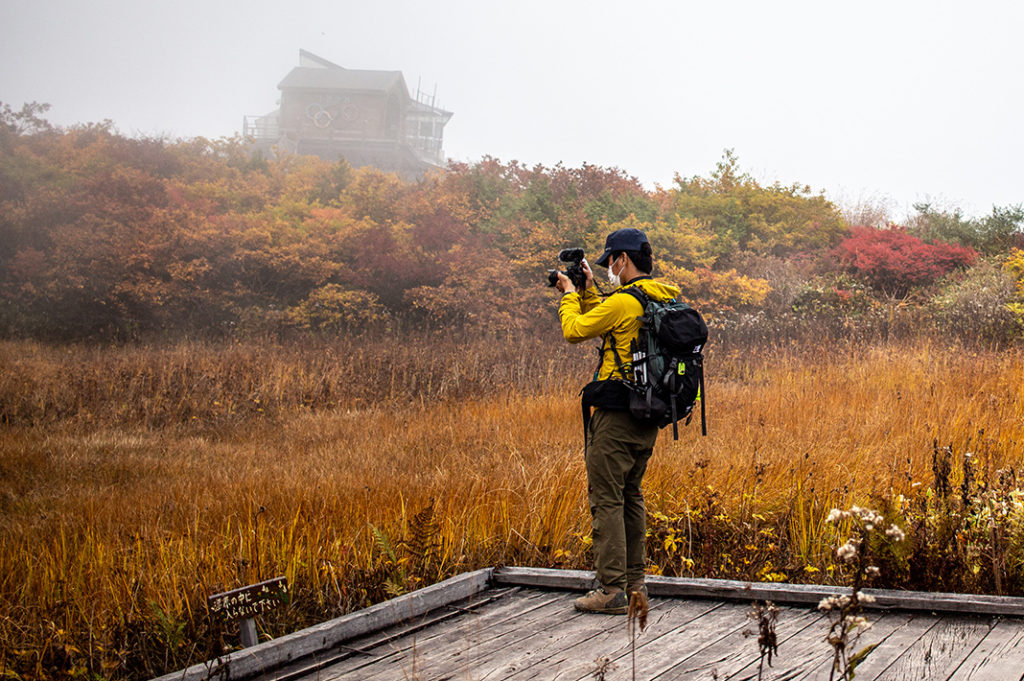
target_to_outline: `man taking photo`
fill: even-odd
[[[558,311],[565,340],[576,343],[599,336],[602,340],[600,362],[593,381],[582,390],[586,441],[585,453],[596,575],[599,587],[575,601],[575,609],[588,613],[626,614],[630,593],[636,591],[647,597],[644,582],[646,521],[641,482],[657,437],[658,426],[638,424],[628,412],[628,389],[621,381],[631,379],[632,343],[637,339],[643,307],[634,295],[618,294],[629,287],[639,287],[651,300],[664,301],[679,296],[679,288],[654,281],[650,275],[653,268],[653,252],[643,231],[627,227],[608,234],[603,253],[595,264],[606,267],[614,292],[602,301],[587,261],[582,263],[586,277],[586,289],[578,292],[569,278],[559,272],[556,287],[563,292]]]

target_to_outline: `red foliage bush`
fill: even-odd
[[[956,269],[969,266],[978,258],[975,251],[964,246],[942,243],[928,243],[908,233],[901,227],[892,227],[881,229],[860,226],[851,228],[851,235],[839,244],[832,252],[843,267],[876,288],[890,295],[905,295],[913,287],[926,286]]]

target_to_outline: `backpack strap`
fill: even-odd
[[[701,414],[701,423],[702,437],[707,435],[705,406],[706,402],[705,384],[704,377],[703,360],[701,359],[698,364],[699,370],[699,391]]]
[[[589,426],[592,416],[592,406],[584,392],[585,388],[580,391],[583,427],[584,457],[586,457],[586,453],[588,441]]]
[[[609,332],[606,336],[608,343],[614,359],[623,381],[627,382],[631,382],[628,376],[627,376],[625,368],[620,356],[617,351],[614,335]]]
[[[676,400],[676,396],[673,391],[670,395],[671,420],[673,431],[673,440],[678,440],[678,420]]]

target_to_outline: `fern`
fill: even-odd
[[[387,535],[374,525],[370,524],[370,528],[376,545],[385,558],[385,568],[387,575],[384,582],[385,591],[391,596],[401,595],[406,592],[409,581],[404,565],[405,559],[399,559],[393,546]]]
[[[398,562],[395,552],[391,544],[390,540],[385,533],[375,526],[370,524],[371,531],[373,535],[375,543],[382,552],[391,562],[396,563]]]
[[[176,620],[170,613],[166,612],[153,600],[147,598],[147,603],[164,641],[169,649],[175,650],[185,643],[185,621],[181,620]]]
[[[430,569],[436,566],[441,543],[439,538],[440,532],[439,522],[435,512],[435,501],[432,497],[427,506],[416,514],[411,520],[408,530],[408,538],[401,543],[406,553],[411,573],[419,579],[429,579],[435,576]]]

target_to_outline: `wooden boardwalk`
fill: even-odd
[[[837,589],[652,578],[648,628],[636,636],[634,651],[625,617],[575,613],[571,604],[591,575],[577,572],[505,569],[468,575],[348,617],[347,633],[338,631],[338,620],[238,653],[237,664],[224,670],[207,665],[204,676],[289,681],[362,681],[455,680],[492,681],[630,679],[758,679],[759,659],[755,622],[749,618],[751,599],[767,588],[781,604],[776,629],[779,645],[772,667],[765,666],[761,678],[795,680],[829,679],[831,649],[824,641],[829,622],[814,606],[821,593],[836,593]],[[857,669],[857,679],[924,679],[1024,681],[1024,599],[944,596],[877,592],[882,609],[866,613],[873,626],[862,635],[855,649],[875,646]],[[190,679],[193,668],[163,679]],[[893,609],[892,599],[903,599],[903,609]],[[691,594],[704,584],[707,597]]]

